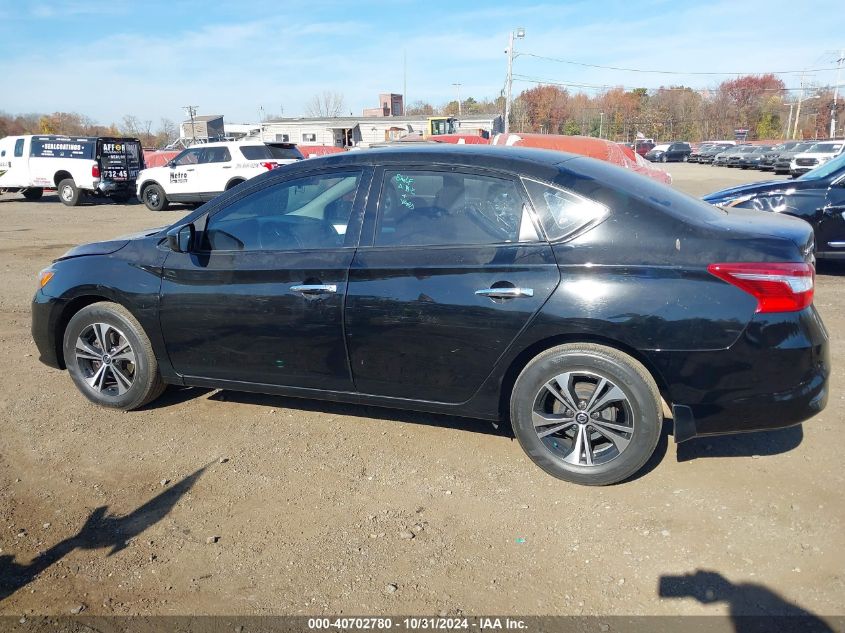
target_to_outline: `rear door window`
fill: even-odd
[[[608,207],[599,203],[560,188],[528,179],[524,179],[526,187],[548,238],[553,241],[563,239],[574,236],[594,226],[603,220],[609,213]]]
[[[446,171],[411,170],[386,170],[380,195],[378,219],[375,241],[375,246],[460,245],[478,245],[538,240],[538,235],[517,182],[509,179],[477,174]]]

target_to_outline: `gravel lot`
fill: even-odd
[[[83,606],[86,614],[708,614],[781,612],[795,605],[818,615],[845,614],[845,514],[841,450],[845,314],[842,268],[821,266],[815,300],[832,335],[832,394],[827,410],[803,426],[776,432],[692,441],[677,448],[665,433],[647,473],[628,483],[601,489],[573,486],[547,476],[529,461],[506,429],[496,430],[487,422],[276,397],[192,389],[173,390],[148,409],[127,414],[96,408],[77,393],[67,374],[40,365],[29,331],[29,306],[38,271],[71,246],[176,221],[185,210],[154,214],[140,205],[64,207],[53,194],[34,204],[8,194],[0,197],[0,346],[0,615],[69,614]],[[670,164],[676,187],[696,195],[770,175],[707,166]],[[673,578],[702,570],[719,574],[683,581]]]

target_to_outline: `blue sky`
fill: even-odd
[[[179,121],[187,104],[199,106],[200,113],[223,113],[229,122],[256,121],[261,106],[267,114],[302,115],[311,96],[328,89],[344,94],[347,112],[359,116],[362,108],[376,106],[378,92],[403,91],[403,54],[407,55],[408,101],[423,99],[437,105],[455,98],[455,82],[461,83],[461,96],[496,97],[505,83],[507,33],[518,26],[526,28],[526,38],[518,43],[514,72],[521,76],[565,83],[653,88],[663,85],[714,86],[734,73],[830,68],[836,51],[845,45],[845,19],[840,0],[814,0],[810,10],[794,0],[711,0],[707,2],[667,0],[559,2],[471,1],[334,2],[325,0],[159,1],[0,0],[0,111],[11,112],[78,111],[105,125],[129,113],[157,124],[162,116]],[[607,66],[675,71],[683,74],[653,74],[598,69],[541,59],[528,54]],[[835,71],[810,72],[808,81],[833,84]],[[799,87],[799,75],[782,75],[788,87]],[[516,80],[515,94],[533,84]],[[712,72],[724,75],[684,74]]]

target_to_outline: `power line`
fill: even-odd
[[[699,92],[713,89],[697,89],[690,87],[671,87],[647,88],[643,86],[635,86],[591,84],[576,82],[562,82],[527,76],[519,74],[514,74],[513,77],[515,81],[540,84],[601,90],[619,88],[626,90],[643,89],[650,91],[686,91]],[[766,92],[798,92],[802,88],[762,88],[761,91]]]
[[[557,58],[519,51],[518,56],[526,56],[553,62],[564,63],[584,67],[629,72],[675,75],[709,75],[714,76],[737,75],[772,74],[776,75],[783,74],[798,74],[808,72],[814,72],[831,71],[836,70],[836,67],[829,67],[810,69],[779,71],[767,71],[763,73],[757,72],[711,72],[695,71],[689,72],[662,70],[640,69],[610,66],[587,63]]]

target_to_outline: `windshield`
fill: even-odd
[[[814,145],[809,148],[808,152],[829,153],[836,152],[841,149],[842,145],[841,143],[819,143]]]
[[[255,145],[253,146],[242,146],[241,151],[246,159],[251,160],[274,159],[287,159],[292,160],[304,158],[296,146],[274,145]]]
[[[669,144],[661,144],[653,147],[651,151],[665,151],[669,148]]]
[[[819,180],[834,176],[841,172],[845,171],[845,154],[842,154],[837,157],[820,166],[813,169],[798,178],[798,180]]]

